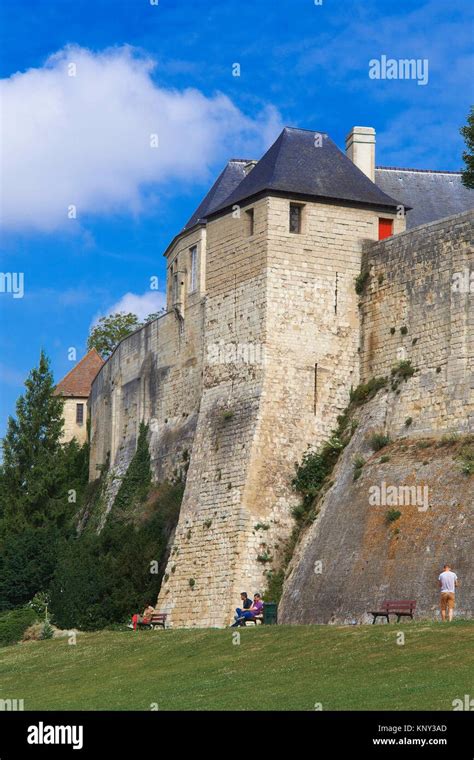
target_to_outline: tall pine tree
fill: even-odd
[[[3,441],[3,462],[0,472],[0,498],[3,530],[19,530],[27,526],[43,526],[49,522],[48,505],[51,499],[57,499],[64,487],[64,475],[60,476],[64,469],[62,462],[63,456],[60,440],[63,427],[63,400],[53,394],[54,384],[48,358],[41,352],[39,365],[31,371],[25,383],[25,394],[19,397],[16,406],[16,418],[9,417],[7,431]]]

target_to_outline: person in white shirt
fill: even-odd
[[[445,564],[443,571],[439,576],[440,598],[440,608],[442,621],[446,622],[446,610],[448,613],[448,619],[450,623],[452,621],[455,604],[455,590],[458,585],[458,580],[457,575],[453,572],[448,564]]]

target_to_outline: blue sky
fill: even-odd
[[[340,147],[353,124],[376,127],[378,165],[459,170],[463,143],[458,133],[473,99],[473,7],[467,0],[398,0],[324,0],[320,6],[312,0],[161,0],[154,6],[147,0],[3,0],[0,16],[0,61],[4,106],[1,272],[24,272],[25,297],[14,299],[10,293],[0,293],[0,436],[29,369],[36,364],[41,346],[48,352],[57,381],[71,368],[67,349],[74,347],[81,358],[92,321],[116,306],[135,306],[144,313],[160,303],[161,295],[149,292],[150,277],[157,276],[164,285],[164,248],[185,223],[229,157],[259,157],[285,124],[328,132]],[[429,59],[429,82],[423,86],[414,81],[374,80],[368,77],[369,60],[379,57]],[[156,133],[159,146],[151,149],[148,138]],[[234,63],[240,63],[240,77],[232,76]],[[71,203],[76,209],[76,218],[67,218]]]

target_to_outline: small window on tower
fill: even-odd
[[[289,216],[289,232],[299,234],[301,231],[301,223],[302,205],[290,203]]]
[[[251,209],[246,211],[247,229],[247,235],[249,236],[253,236],[254,234],[254,209]]]
[[[197,287],[197,246],[193,246],[190,250],[190,281],[189,288],[190,292],[194,292]]]
[[[84,421],[84,404],[82,403],[77,403],[76,406],[76,423],[80,425],[82,425]]]
[[[393,235],[393,220],[386,218],[379,218],[379,231],[378,240],[382,240],[389,237]]]
[[[175,272],[172,276],[172,302],[173,306],[177,301],[178,297],[178,276]]]

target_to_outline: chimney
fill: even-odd
[[[367,175],[373,183],[375,180],[375,129],[371,127],[354,126],[346,138],[346,155],[363,173]]]

